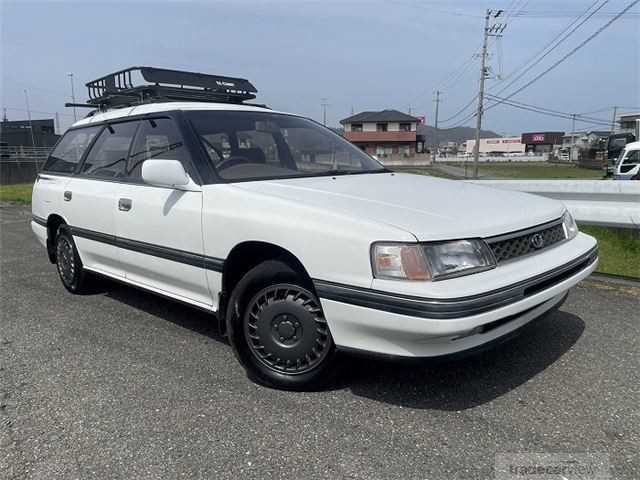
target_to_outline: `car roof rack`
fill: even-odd
[[[238,104],[256,98],[257,89],[246,79],[175,70],[137,66],[115,72],[87,83],[89,96],[88,105],[94,106],[100,110],[138,105],[142,104],[173,101],[228,103]]]

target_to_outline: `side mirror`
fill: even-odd
[[[176,160],[151,159],[143,162],[142,167],[142,178],[144,182],[152,185],[177,189],[182,190],[196,191],[200,189],[189,176],[180,162]]]

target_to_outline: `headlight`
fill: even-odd
[[[563,221],[563,226],[565,233],[565,235],[568,240],[572,239],[576,237],[579,231],[578,227],[571,213],[567,210],[564,214],[562,219]]]
[[[444,242],[417,244],[395,244],[375,243],[372,248],[372,265],[375,278],[414,280],[438,280],[460,276],[487,270],[495,267],[496,263],[491,251],[483,240],[473,239]]]

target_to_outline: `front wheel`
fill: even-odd
[[[262,384],[272,387],[295,390],[313,389],[322,385],[328,379],[335,354],[335,347],[319,301],[298,274],[284,262],[269,260],[255,267],[244,276],[233,291],[227,311],[227,322],[229,337],[235,353],[251,378]]]

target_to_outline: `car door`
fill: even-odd
[[[124,175],[128,153],[138,126],[137,120],[106,125],[98,135],[85,157],[77,173],[65,186],[63,206],[64,215],[72,230],[73,237],[85,267],[111,276],[124,277],[123,266],[119,250],[115,242],[115,214],[117,203],[118,183]]]
[[[194,174],[189,152],[177,124],[170,118],[152,118],[142,120],[127,165],[127,183],[119,184],[118,205],[116,212],[116,228],[119,245],[123,248],[122,257],[127,264],[125,278],[137,284],[207,308],[212,305],[212,298],[208,288],[204,266],[204,253],[202,233],[202,192],[186,191],[146,184],[141,179],[142,164],[146,159],[167,160],[180,160],[188,173]]]
[[[63,210],[70,205],[64,201],[64,194],[66,187],[96,135],[100,132],[102,126],[96,126],[68,130],[54,148],[36,179],[36,184],[34,188],[32,202],[33,214],[46,220],[50,214],[58,214],[66,218]]]

